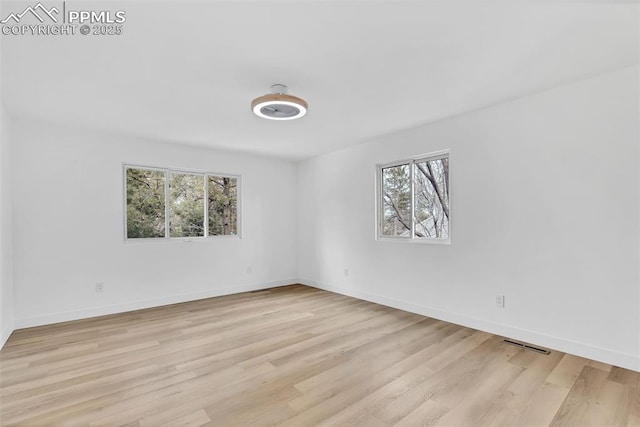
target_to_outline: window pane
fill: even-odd
[[[213,176],[208,176],[208,228],[210,236],[221,235],[237,235],[237,225],[238,221],[237,214],[237,178]]]
[[[411,237],[411,189],[410,164],[382,168],[382,188],[383,210],[382,214],[383,218],[382,233],[385,236],[392,236]]]
[[[127,238],[152,238],[165,237],[165,176],[164,172],[138,169],[126,169],[127,185]]]
[[[170,173],[169,191],[170,193],[170,237],[197,237],[204,236],[204,176],[200,175],[180,173]]]
[[[448,171],[449,165],[447,157],[439,159],[417,162],[415,166],[415,237],[421,238],[444,239],[449,239],[449,198]]]

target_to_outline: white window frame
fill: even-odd
[[[448,220],[448,239],[443,239],[420,237],[415,237],[415,215],[414,211],[415,205],[415,164],[426,161],[448,158],[451,166],[451,154],[450,149],[447,149],[416,156],[409,157],[404,159],[386,163],[381,163],[376,165],[376,183],[375,187],[376,195],[375,199],[376,203],[375,228],[375,237],[377,241],[386,242],[401,242],[427,244],[443,244],[447,245],[451,244],[451,216]],[[409,236],[389,236],[383,235],[384,207],[384,198],[382,194],[382,171],[387,168],[407,164],[410,168],[411,185],[410,183],[411,199],[410,203],[411,209],[411,228]],[[449,192],[449,212],[451,212],[451,193]],[[449,191],[451,187],[451,175],[449,174],[448,179],[449,187]]]
[[[179,168],[168,168],[138,165],[130,163],[123,163],[123,231],[124,241],[128,243],[153,242],[167,242],[172,241],[183,242],[206,241],[212,239],[242,239],[242,182],[241,175],[222,173],[200,171],[196,170]],[[165,177],[165,237],[129,238],[127,234],[127,170],[136,169],[163,172]],[[188,237],[170,237],[170,201],[169,182],[171,173],[198,175],[204,176],[204,193],[205,197],[204,208],[204,236]],[[236,189],[237,195],[237,235],[209,235],[208,183],[208,176],[235,178],[237,179]]]

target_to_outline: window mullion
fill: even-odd
[[[124,221],[124,238],[126,242],[128,235],[128,185],[129,187],[128,178],[128,170],[129,168],[125,165],[123,169],[124,173],[123,178],[124,189],[123,187],[124,195],[123,205]]]
[[[415,184],[414,180],[415,176],[415,162],[412,161],[410,164],[410,181],[411,203],[410,209],[411,223],[411,239],[415,239]]]
[[[167,170],[164,171],[165,175],[165,238],[170,238],[170,195],[169,184],[170,180],[169,178],[170,172]]]
[[[208,205],[209,201],[208,194],[208,184],[209,180],[207,174],[204,174],[204,230],[204,236],[205,238],[209,236],[209,232],[208,228],[209,218],[208,219],[209,213],[209,209]]]
[[[382,172],[382,168],[379,164],[376,169],[376,192],[377,214],[377,228],[376,232],[377,234],[377,238],[383,237],[383,212],[384,198],[383,193]]]

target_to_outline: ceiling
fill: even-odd
[[[139,136],[155,140],[259,153],[298,160],[359,143],[375,136],[426,123],[639,63],[638,2],[594,1],[320,1],[258,2],[180,1],[76,2],[69,0],[65,4],[76,9],[126,11],[126,19],[121,36],[2,36],[2,101],[9,113],[62,124]],[[310,112],[301,120],[283,122],[267,121],[251,114],[250,100],[268,92],[272,83],[288,84],[290,93],[308,100]],[[24,9],[26,2],[2,2],[2,16]],[[45,5],[61,3],[42,0]]]

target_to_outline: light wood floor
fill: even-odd
[[[0,425],[38,426],[88,425],[113,426],[250,426],[273,425],[296,426],[409,426],[432,425],[459,426],[506,425],[640,426],[640,373],[553,351],[546,356],[502,343],[501,337],[304,286],[291,286],[67,323],[16,331],[0,354]]]

